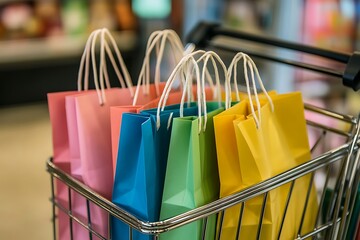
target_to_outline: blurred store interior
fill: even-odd
[[[87,38],[92,30],[105,27],[111,30],[115,37],[134,82],[141,66],[145,44],[150,33],[155,30],[169,28],[173,29],[180,35],[184,42],[189,31],[201,20],[214,21],[235,29],[344,52],[352,52],[360,48],[360,0],[354,0],[178,0],[6,0],[0,2],[0,239],[51,239],[51,227],[50,178],[45,170],[45,161],[51,154],[51,132],[46,103],[46,93],[51,92],[77,89],[77,77],[80,59]],[[358,114],[360,105],[359,94],[343,87],[341,79],[297,69],[289,66],[262,61],[255,58],[267,87],[282,92],[301,90],[306,101],[347,114]],[[271,54],[280,55],[285,58],[318,63],[331,68],[344,68],[325,59],[316,58],[298,53],[272,48],[264,48]],[[242,46],[258,48],[255,43]],[[113,87],[119,84],[114,80]]]
[[[184,42],[189,31],[201,20],[218,22],[225,26],[244,31],[271,36],[282,39],[345,52],[352,52],[360,45],[358,24],[359,12],[358,1],[352,0],[296,0],[292,1],[278,0],[235,1],[201,0],[194,1],[148,0],[82,0],[74,1],[45,0],[17,1],[1,1],[0,6],[0,90],[0,105],[16,104],[44,100],[47,92],[76,89],[75,78],[77,73],[80,57],[84,47],[84,42],[92,30],[103,27],[110,29],[115,35],[133,79],[136,79],[144,52],[144,46],[150,33],[157,29],[172,28],[182,37]],[[300,72],[295,68],[275,64],[264,63],[263,73],[269,86],[281,92],[297,89],[305,90],[310,97],[334,96],[330,92],[341,96],[347,95],[346,90],[339,92],[338,84],[342,81],[335,80],[309,72]],[[320,61],[326,66],[332,64],[323,59],[316,59],[296,53],[268,47],[266,51],[289,58],[295,58],[305,61]]]

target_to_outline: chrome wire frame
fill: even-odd
[[[306,175],[311,175],[307,193],[303,195],[306,199],[298,234],[297,239],[344,239],[346,235],[355,204],[355,199],[359,185],[360,177],[359,167],[360,163],[360,157],[359,118],[340,114],[324,109],[305,104],[305,109],[310,112],[334,119],[348,126],[347,130],[339,129],[308,120],[308,126],[315,129],[320,133],[318,138],[312,147],[312,151],[318,148],[326,138],[327,132],[344,137],[344,144],[324,152],[305,163],[271,178],[258,183],[232,195],[217,200],[205,205],[176,216],[158,222],[148,222],[140,219],[120,208],[59,168],[49,159],[47,163],[47,170],[51,176],[53,215],[54,240],[57,236],[56,221],[57,210],[66,213],[70,220],[70,239],[73,239],[72,230],[72,225],[75,221],[89,231],[89,239],[108,239],[92,229],[89,204],[95,204],[108,213],[109,217],[116,217],[128,225],[131,239],[133,230],[153,235],[153,239],[159,239],[160,234],[172,230],[201,219],[203,224],[202,239],[206,239],[207,218],[216,213],[218,230],[216,234],[216,239],[221,239],[223,220],[229,208],[238,205],[240,209],[236,239],[240,237],[241,225],[245,206],[247,201],[255,197],[263,196],[262,210],[259,219],[259,223],[257,231],[257,239],[261,239],[261,231],[266,202],[270,191],[286,184],[290,184],[287,200],[281,220],[281,226],[277,235],[280,240],[283,225],[296,180]],[[316,216],[316,224],[311,232],[302,233],[302,226],[306,212],[306,207],[314,181],[314,175],[321,170],[326,176],[322,189],[319,199],[319,207]],[[88,221],[84,223],[72,214],[71,203],[71,191],[81,194],[87,201],[88,211]],[[68,187],[69,206],[63,206],[57,199],[55,192],[54,179],[61,181]],[[333,188],[328,208],[324,209],[326,189]],[[335,177],[331,176],[336,168],[334,164],[340,164],[340,168]],[[330,188],[330,182],[335,182],[334,186]],[[109,237],[111,227],[109,225]]]

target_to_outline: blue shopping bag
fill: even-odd
[[[163,189],[171,132],[172,118],[180,116],[180,104],[167,106],[160,114],[160,128],[157,130],[156,121],[156,109],[145,110],[139,114],[129,113],[124,113],[122,117],[122,121],[118,154],[112,200],[115,204],[144,221],[158,221],[160,212],[161,201]],[[111,229],[112,235],[112,239],[116,240],[129,239],[130,229],[128,225],[113,217]],[[198,113],[197,103],[190,103],[190,105],[184,107],[184,116],[196,116]],[[134,230],[132,234],[133,239],[146,240],[153,238],[149,235],[143,234]],[[219,107],[219,103],[215,102],[207,102],[207,111],[213,111]]]

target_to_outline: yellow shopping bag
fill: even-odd
[[[242,101],[214,117],[214,125],[217,154],[220,183],[220,197],[228,196],[241,190],[244,188],[242,177],[235,131],[233,122],[245,120],[246,116],[250,114],[250,107],[247,100],[247,95],[242,95]],[[237,205],[226,210],[222,222],[221,239],[236,239],[238,225],[240,212],[240,205]],[[243,217],[242,221],[244,225],[250,225],[249,221],[254,218],[259,219],[259,214],[256,216],[250,212]],[[263,224],[263,231],[267,231],[270,221],[266,220],[270,217],[265,214]],[[264,95],[260,94],[259,96],[261,105],[268,103]],[[261,207],[261,197],[252,201],[258,203],[258,207]],[[242,236],[253,236],[246,231],[242,230]],[[253,225],[250,231],[256,234],[257,226]],[[276,95],[276,91],[271,91],[268,95]]]
[[[220,197],[224,197],[279,174],[311,159],[307,135],[302,98],[300,93],[279,94],[281,95],[272,94],[270,102],[263,100],[258,101],[258,105],[254,106],[254,99],[244,100],[215,117],[214,122],[220,182]],[[307,193],[310,182],[310,176],[305,176],[295,181],[295,182],[285,217],[284,224],[281,228],[282,221],[290,188],[290,182],[269,192],[267,196],[260,235],[260,239],[295,239],[299,232],[304,233],[313,229],[316,216],[311,214],[318,210],[315,187],[311,186],[309,201],[305,207]],[[257,239],[257,233],[263,202],[263,195],[245,202],[243,215],[240,228],[238,232],[240,210],[241,204],[225,210],[223,218],[220,239],[236,239],[238,233],[241,239]],[[302,215],[304,208],[308,209],[300,230]]]
[[[239,158],[236,144],[236,140],[234,128],[233,123],[234,120],[245,119],[246,116],[250,114],[250,107],[247,100],[248,96],[242,93],[241,98],[243,101],[234,105],[230,108],[214,117],[214,122],[216,138],[217,148],[217,154],[219,161],[219,168],[221,182],[220,197],[224,197],[239,191],[242,184],[241,178],[240,169],[238,158]],[[259,94],[260,105],[263,105],[267,103],[266,97],[262,94]],[[270,91],[268,94],[271,96],[277,94],[276,91]]]

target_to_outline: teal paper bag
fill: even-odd
[[[217,165],[214,131],[213,122],[213,117],[223,111],[223,107],[208,113],[207,123],[205,131],[199,131],[199,117],[192,117],[174,118],[169,149],[167,166],[161,207],[160,218],[162,220],[169,218],[206,204],[217,199],[219,195],[219,179]],[[188,224],[160,235],[160,239],[168,240],[183,239],[201,239],[202,233],[203,219],[198,221]],[[214,239],[216,226],[216,216],[214,215],[208,219],[205,239]]]

